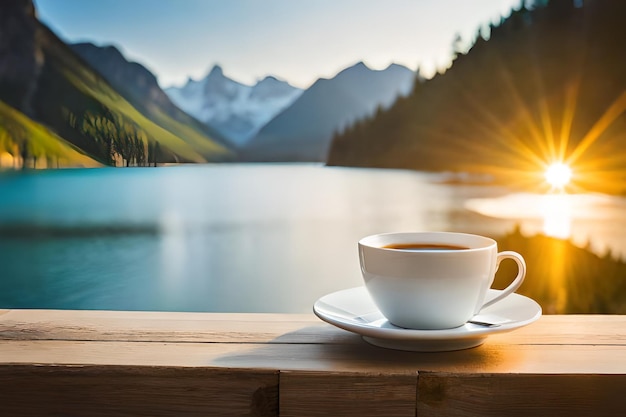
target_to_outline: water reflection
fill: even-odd
[[[543,233],[548,236],[564,239],[571,238],[572,218],[572,210],[571,202],[568,198],[569,196],[563,193],[541,196],[540,201],[540,209],[542,213],[543,221]]]
[[[623,215],[626,204],[626,198],[599,194],[577,194],[555,193],[544,194],[522,193],[515,193],[493,198],[479,198],[469,199],[464,203],[467,209],[491,218],[516,220],[525,234],[530,235],[541,234],[562,239],[569,239],[578,246],[588,248],[600,255],[604,255],[609,250],[620,256],[626,256],[626,249],[621,232],[626,226],[626,220]]]
[[[179,281],[184,275],[185,271],[187,248],[187,239],[184,233],[183,225],[181,217],[175,212],[170,211],[163,216],[160,223],[161,234],[159,239],[160,243],[160,252],[159,256],[161,267],[159,269],[161,280],[164,284],[165,289],[164,293],[170,296],[174,293],[179,286]]]

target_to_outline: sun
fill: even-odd
[[[548,166],[547,170],[545,172],[545,178],[548,183],[555,189],[562,189],[569,184],[572,176],[572,172],[571,168],[567,165],[561,162],[555,162]]]

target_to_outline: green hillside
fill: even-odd
[[[80,147],[91,147],[92,151],[102,159],[107,157],[93,147],[93,140],[75,127],[68,124],[68,115],[73,115],[79,119],[89,115],[104,117],[104,112],[109,119],[116,119],[118,124],[126,124],[131,125],[142,134],[144,142],[158,142],[162,153],[160,162],[205,162],[209,160],[218,160],[227,158],[230,153],[228,149],[214,142],[194,129],[187,127],[163,114],[158,124],[146,117],[117,93],[109,84],[82,61],[73,54],[71,50],[50,32],[45,28],[41,28],[46,34],[43,48],[47,57],[40,81],[42,85],[36,97],[41,99],[38,104],[49,103],[44,106],[37,105],[38,111],[44,121],[58,128],[61,134]]]
[[[562,159],[571,164],[580,188],[620,193],[626,191],[626,155],[623,150],[626,139],[626,57],[622,52],[626,37],[626,2],[602,0],[586,0],[583,7],[575,7],[571,0],[549,0],[546,6],[532,10],[521,8],[499,25],[483,31],[467,54],[459,51],[450,69],[416,86],[411,95],[400,99],[387,111],[382,111],[370,120],[361,121],[334,138],[328,158],[328,165],[342,165],[478,172],[489,173],[510,183],[529,185],[540,180],[547,163]]]
[[[163,112],[152,112],[151,119],[128,102],[102,77],[46,27],[37,21],[32,4],[29,0],[0,6],[1,20],[8,23],[0,27],[0,39],[14,47],[3,49],[5,56],[1,56],[8,64],[4,73],[0,73],[0,99],[48,128],[69,143],[102,164],[109,165],[142,165],[171,162],[200,162],[229,160],[233,158],[232,151],[193,127],[177,121]],[[21,68],[12,72],[10,68]]]
[[[20,167],[25,159],[27,166],[34,167],[93,167],[101,165],[72,145],[45,127],[29,118],[20,112],[0,101],[0,168],[13,167]]]
[[[150,71],[140,64],[127,61],[120,51],[113,46],[101,47],[88,43],[69,45],[72,51],[105,78],[114,89],[138,111],[156,124],[182,138],[208,160],[222,160],[224,156],[220,146],[232,147],[230,142],[209,126],[202,123],[181,110],[173,104],[165,92],[161,89],[155,76]]]

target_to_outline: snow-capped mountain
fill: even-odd
[[[399,96],[405,96],[411,91],[417,74],[404,66],[393,64],[383,70],[373,70],[361,62],[345,69],[331,79],[319,79],[300,96],[296,101],[261,128],[257,135],[247,143],[241,155],[244,160],[253,161],[325,161],[333,134],[346,128],[360,119],[373,115],[379,107],[385,109],[394,103]]]
[[[216,129],[236,146],[243,146],[269,121],[276,115],[293,103],[301,94],[302,90],[292,86],[288,83],[269,76],[252,86],[245,85],[229,78],[224,75],[221,67],[216,65],[204,79],[197,81],[189,79],[183,87],[171,87],[164,90],[175,104],[191,115]]]

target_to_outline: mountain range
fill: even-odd
[[[66,44],[37,19],[33,0],[9,0],[0,5],[0,152],[25,163],[47,160],[47,164],[86,165],[143,165],[169,162],[274,161],[324,161],[333,134],[343,131],[362,119],[390,106],[396,99],[410,93],[416,74],[405,67],[394,64],[383,70],[372,70],[362,62],[345,69],[330,79],[320,79],[304,91],[269,75],[250,87],[226,77],[221,67],[215,65],[205,78],[199,81],[190,80],[182,87],[162,90],[153,74],[141,64],[128,61],[115,46],[97,46],[91,43]],[[42,134],[27,134],[36,131]]]
[[[199,81],[190,80],[181,88],[171,87],[161,91],[155,76],[140,64],[127,61],[115,46],[96,46],[90,43],[71,44],[72,49],[95,68],[136,107],[154,117],[165,111],[170,117],[204,132],[220,143],[232,146],[238,153],[238,158],[250,161],[324,161],[332,134],[362,118],[371,115],[379,108],[386,108],[400,96],[406,95],[411,89],[416,75],[405,67],[393,64],[383,70],[372,70],[361,62],[340,72],[333,79],[320,79],[305,91],[269,75],[252,86],[245,85],[227,77],[220,66],[214,66],[206,77]]]
[[[133,164],[142,165],[149,163],[225,161],[234,159],[234,151],[219,139],[211,137],[200,123],[192,123],[189,116],[179,111],[174,117],[168,113],[173,110],[152,97],[149,86],[145,91],[149,98],[141,97],[141,91],[117,89],[110,80],[77,54],[44,25],[38,21],[32,0],[10,0],[0,3],[0,99],[1,105],[0,134],[0,154],[7,154],[24,165],[36,164],[38,160],[56,161],[57,166]],[[42,134],[28,134],[35,131]]]
[[[250,87],[225,76],[221,67],[216,65],[211,70],[206,77],[198,81],[190,79],[183,87],[168,87],[165,91],[172,101],[189,114],[216,129],[238,147],[244,146],[257,132],[263,126],[277,114],[286,108],[301,94],[302,90],[292,86],[288,83],[271,76],[266,77]]]
[[[248,161],[324,161],[332,135],[362,118],[372,115],[379,108],[387,108],[400,96],[406,95],[412,88],[416,74],[405,67],[394,64],[383,70],[372,70],[361,62],[340,72],[332,79],[320,79],[304,91],[274,77],[268,76],[252,86],[245,85],[225,76],[220,66],[214,66],[205,78],[198,81],[190,80],[181,88],[172,87],[165,90],[171,99],[182,109],[216,129],[238,148],[240,159]]]
[[[325,161],[329,145],[334,133],[341,131],[363,118],[374,114],[377,110],[389,107],[397,98],[410,92],[416,79],[416,74],[404,66],[393,64],[383,70],[371,70],[362,61],[340,72],[331,79],[319,79],[295,100],[292,104],[263,127],[253,139],[247,144],[242,153],[242,158],[251,161]]]

